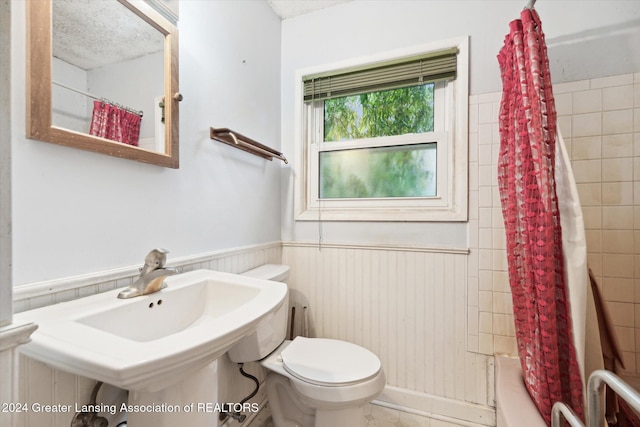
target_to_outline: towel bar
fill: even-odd
[[[216,128],[210,127],[210,138],[261,157],[271,161],[274,158],[281,160],[286,164],[288,164],[286,157],[280,152],[274,149],[260,143],[239,133],[226,128]]]

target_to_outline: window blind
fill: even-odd
[[[351,68],[312,75],[303,77],[304,91],[303,95],[306,102],[346,96],[369,92],[402,88],[430,82],[456,79],[457,48],[448,49],[417,56],[360,67]]]

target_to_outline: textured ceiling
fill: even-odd
[[[112,63],[116,63],[162,51],[164,47],[164,36],[150,25],[117,1],[73,0],[55,0],[53,4],[53,56],[86,70]]]
[[[275,12],[281,19],[285,19],[312,12],[329,7],[348,2],[352,0],[266,0]]]
[[[53,56],[86,70],[143,56],[148,54],[162,51],[164,36],[117,1],[73,0],[55,0],[53,4]],[[308,13],[347,2],[352,0],[266,0],[278,16],[285,19]]]

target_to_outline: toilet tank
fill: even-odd
[[[236,363],[242,363],[260,360],[264,358],[279,346],[284,340],[286,335],[288,312],[288,294],[287,297],[281,306],[270,316],[262,321],[255,332],[236,343],[228,352],[230,359]],[[281,282],[286,283],[289,273],[289,267],[285,265],[271,264],[266,264],[241,274],[248,276],[261,279]]]

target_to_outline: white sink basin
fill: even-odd
[[[153,294],[123,300],[116,297],[121,289],[21,313],[14,317],[19,321],[26,320],[36,322],[39,326],[32,336],[32,341],[19,349],[23,354],[68,372],[102,381],[128,390],[152,392],[174,385],[190,374],[204,367],[222,355],[241,339],[252,333],[276,311],[287,299],[287,288],[285,284],[232,274],[206,270],[198,270],[166,278],[167,288]]]

